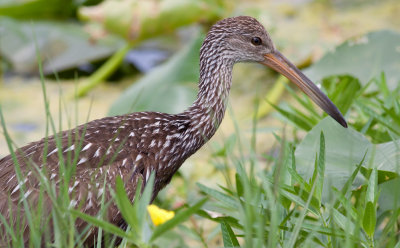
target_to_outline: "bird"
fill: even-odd
[[[68,186],[68,193],[71,198],[70,206],[90,215],[98,215],[102,196],[110,203],[106,217],[109,222],[122,227],[125,222],[112,198],[111,192],[115,187],[116,178],[121,177],[129,199],[133,199],[139,182],[144,186],[148,181],[151,173],[155,174],[152,196],[152,201],[170,181],[172,177],[186,160],[212,138],[223,119],[232,82],[232,72],[234,64],[241,62],[254,62],[267,66],[285,76],[294,83],[323,110],[345,128],[347,123],[338,109],[320,89],[283,55],[276,48],[269,34],[260,22],[250,16],[236,16],[217,21],[209,30],[200,49],[200,73],[197,98],[183,113],[171,114],[156,112],[137,112],[94,120],[87,123],[28,144],[15,150],[15,160],[10,154],[0,160],[0,213],[12,228],[19,228],[23,233],[25,245],[29,245],[29,225],[25,222],[18,222],[17,218],[22,218],[25,212],[19,203],[22,197],[33,204],[39,203],[41,181],[37,178],[40,173],[58,188],[62,180],[60,164],[74,168]],[[78,218],[75,224],[77,232],[88,231],[86,242],[88,246],[93,245],[97,232],[95,228],[86,228],[88,224]],[[52,202],[51,198],[45,194],[43,199],[44,213],[50,215]],[[0,239],[0,245],[11,241],[3,225],[0,230],[3,235]],[[14,163],[18,163],[21,176],[19,181]],[[53,234],[52,225],[48,226],[51,240]]]

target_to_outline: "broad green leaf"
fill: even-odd
[[[232,248],[236,247],[240,247],[240,246],[232,229],[229,224],[223,221],[222,223],[221,221],[221,228],[224,245],[224,247]]]
[[[224,14],[225,8],[220,8],[224,6],[224,1],[190,0],[148,0],[144,1],[138,0],[127,0],[123,1],[115,0],[109,0],[95,6],[80,8],[79,13],[80,18],[86,20],[90,20],[100,24],[108,31],[119,35],[123,37],[127,40],[131,40],[140,41],[162,35],[173,31],[180,27],[194,23],[199,22],[200,20],[212,23],[220,18]]]
[[[400,208],[400,178],[398,177],[394,179],[383,183],[379,185],[380,194],[379,195],[379,201],[378,199],[379,205],[379,212],[384,212],[388,210],[394,210]]]
[[[338,75],[350,75],[359,79],[362,85],[367,84],[372,78],[379,77],[382,72],[385,73],[389,89],[393,89],[397,87],[400,76],[400,66],[398,62],[400,59],[400,54],[398,51],[398,44],[400,44],[400,33],[394,31],[384,30],[369,33],[360,37],[354,38],[345,42],[339,46],[332,52],[327,54],[312,66],[305,71],[305,74],[310,77],[313,81],[320,81],[327,76]]]
[[[399,174],[400,170],[399,166],[400,156],[400,140],[396,140],[392,141],[376,145],[376,151],[375,153],[373,165],[377,167],[379,171],[380,170],[384,171],[393,172]]]
[[[323,131],[325,138],[325,185],[324,189],[328,189],[330,185],[340,189],[344,186],[358,165],[363,161],[362,166],[366,167],[370,165],[377,168],[379,173],[383,172],[399,173],[398,162],[400,159],[400,140],[393,141],[376,145],[369,142],[364,135],[351,128],[343,128],[328,116],[311,130],[297,147],[295,152],[296,162],[296,167],[299,173],[303,175],[307,178],[311,178],[313,174],[315,158],[315,153],[319,148],[320,132]],[[353,181],[353,187],[359,186],[364,180],[361,175],[357,175]]]
[[[182,111],[191,105],[196,96],[197,88],[197,83],[199,75],[199,50],[204,36],[200,35],[186,46],[186,47],[176,54],[167,62],[154,69],[127,89],[113,104],[108,115],[117,115],[140,111],[156,111],[172,113],[177,113]]]
[[[201,207],[201,206],[209,199],[205,198],[196,203],[196,204],[189,208],[181,211],[176,214],[175,217],[159,226],[156,227],[150,239],[152,241],[164,233],[169,230],[188,219],[191,216],[198,211]]]
[[[38,52],[43,59],[43,72],[46,74],[51,74],[55,71],[60,71],[76,67],[81,65],[85,62],[102,59],[110,55],[123,45],[123,41],[116,37],[108,36],[94,44],[90,40],[90,35],[84,31],[79,24],[44,21],[27,22],[14,20],[2,17],[0,20],[0,26],[5,28],[1,31],[0,40],[0,53],[12,65],[12,69],[16,72],[26,74],[37,74],[38,69],[37,56]]]
[[[0,16],[6,16],[14,18],[23,19],[31,21],[33,19],[44,19],[48,18],[55,19],[62,19],[74,17],[75,13],[77,4],[73,1],[55,0],[32,0],[30,1],[14,1],[10,4],[6,4],[2,3],[0,6]],[[80,1],[81,5],[84,2]]]
[[[351,175],[355,168],[363,159],[365,154],[370,148],[371,144],[363,135],[350,128],[343,128],[331,118],[327,117],[311,130],[297,147],[295,152],[296,162],[296,166],[299,173],[304,175],[309,178],[312,176],[314,168],[315,158],[315,152],[320,148],[320,134],[322,130],[325,138],[325,185],[324,190],[330,188],[329,185],[335,186],[336,188],[341,189]],[[359,175],[355,177],[354,184],[359,185],[362,181],[362,177]]]

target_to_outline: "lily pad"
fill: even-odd
[[[144,1],[138,0],[127,0],[123,1],[117,0],[109,0],[95,6],[80,8],[78,14],[81,20],[88,20],[99,24],[108,31],[119,35],[129,41],[137,42],[152,38],[175,31],[177,28],[195,23],[204,22],[212,23],[224,16],[225,10],[225,1],[193,0],[148,0]]]
[[[6,16],[14,18],[27,20],[31,21],[33,19],[42,19],[46,18],[51,19],[64,19],[72,17],[75,15],[76,8],[78,3],[73,1],[53,0],[36,0],[14,1],[2,0],[0,3],[0,16]],[[79,4],[84,4],[85,1],[80,1]]]
[[[393,210],[399,208],[400,204],[400,178],[395,178],[395,179],[382,183],[380,187],[379,208],[379,211],[382,212],[389,210]]]
[[[180,112],[188,107],[195,100],[197,89],[197,83],[199,76],[199,51],[203,39],[203,35],[199,35],[183,49],[172,57],[165,63],[154,69],[127,89],[113,104],[109,112],[110,115],[119,115],[137,111],[156,111],[172,113]]]
[[[363,86],[372,79],[377,77],[384,71],[387,82],[390,89],[394,89],[398,85],[400,76],[400,33],[387,30],[382,31],[372,32],[360,37],[349,40],[340,45],[333,51],[325,55],[317,62],[305,71],[305,74],[315,81],[320,81],[327,76],[347,74],[359,79]]]
[[[344,128],[329,117],[326,117],[310,131],[297,147],[295,152],[296,166],[299,172],[307,177],[311,177],[313,173],[315,160],[317,155],[316,153],[319,149],[320,132],[323,131],[325,138],[325,150],[326,154],[325,159],[325,177],[331,177],[333,186],[340,188],[344,184],[356,167],[362,160],[365,154],[369,152],[371,143],[361,134],[350,128]],[[329,179],[324,181],[326,182],[330,180]]]
[[[44,21],[27,22],[14,20],[7,18],[0,18],[0,54],[6,58],[10,63],[13,70],[18,73],[29,74],[38,74],[37,51],[41,56],[44,73],[51,74],[55,71],[59,71],[76,67],[94,60],[102,59],[110,55],[123,45],[123,40],[119,38],[110,36],[96,43],[91,42],[90,37],[83,29],[81,25],[74,23],[67,23]]]
[[[399,173],[400,169],[400,140],[393,141],[376,145],[367,140],[364,135],[351,128],[343,128],[328,116],[323,120],[310,131],[296,149],[295,154],[296,162],[296,166],[299,172],[309,178],[313,175],[315,159],[317,155],[316,153],[319,149],[320,132],[323,132],[325,136],[326,154],[325,174],[326,182],[333,186],[340,189],[345,183],[358,164],[362,161],[365,155],[363,167],[368,169],[376,167],[381,172]],[[355,181],[355,187],[359,186],[363,180],[360,175]]]

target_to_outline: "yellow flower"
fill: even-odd
[[[157,226],[173,218],[175,214],[173,211],[170,211],[162,209],[155,205],[152,204],[147,207],[147,209],[148,211],[152,221],[155,226]]]

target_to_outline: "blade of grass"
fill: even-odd
[[[373,117],[374,119],[389,130],[396,134],[396,135],[400,135],[400,131],[395,129],[390,123],[392,123],[388,119],[377,113],[361,101],[356,101],[358,106],[360,107],[363,112],[369,116]]]
[[[223,238],[224,246],[225,247],[229,248],[240,247],[239,243],[232,229],[229,224],[223,221],[222,223],[221,221],[221,230]]]
[[[284,246],[290,248],[295,247],[296,241],[300,232],[301,228],[302,228],[305,217],[311,202],[311,200],[313,197],[316,186],[316,184],[315,182],[312,186],[311,191],[308,198],[306,203],[304,206],[303,210],[301,211],[294,228],[292,235],[289,240],[288,244]]]
[[[367,154],[367,151],[366,151],[362,159],[355,169],[352,174],[346,182],[343,187],[341,191],[341,195],[342,194],[344,198],[348,193],[351,188],[352,185],[364,162],[365,158]],[[338,200],[334,203],[334,209],[338,209],[340,203],[338,198]]]
[[[210,196],[215,198],[223,202],[224,202],[224,204],[232,208],[233,209],[239,209],[240,206],[239,205],[234,198],[228,195],[222,193],[216,190],[210,188],[202,184],[198,183],[197,184],[197,185],[200,189],[202,191]]]
[[[315,119],[316,120],[321,118],[321,117],[316,110],[313,103],[312,102],[309,98],[305,97],[304,98],[305,94],[299,94],[294,90],[287,84],[285,86],[287,91],[290,93],[293,98],[297,100],[297,104],[298,103],[306,109],[313,116],[310,116],[310,118]]]
[[[314,194],[315,198],[318,200],[319,206],[321,203],[324,181],[325,165],[325,140],[323,132],[321,130],[320,139],[320,147],[319,156],[316,162],[314,170],[312,179],[311,184],[312,185],[316,184],[316,186]]]
[[[308,122],[309,121],[305,119],[301,116],[292,112],[287,111],[283,109],[278,106],[271,103],[272,106],[282,115],[301,129],[307,131],[311,130],[313,124]]]
[[[119,209],[123,217],[126,221],[128,223],[134,227],[137,227],[139,224],[138,216],[136,216],[135,210],[130,201],[125,190],[124,184],[121,178],[118,176],[116,179],[115,190],[116,194],[115,195],[116,202]],[[140,185],[142,181],[138,181],[138,185]],[[138,199],[135,196],[135,200]]]
[[[366,204],[364,213],[363,222],[363,227],[365,231],[372,240],[375,232],[376,218],[376,204],[377,194],[378,176],[377,167],[373,168],[368,181],[368,186],[367,191],[365,196],[365,200]]]
[[[85,221],[94,225],[101,228],[106,231],[114,234],[119,236],[123,238],[132,239],[132,236],[125,232],[123,230],[116,226],[106,221],[99,219],[96,217],[86,214],[74,209],[70,209],[69,211],[74,215],[84,220]]]

